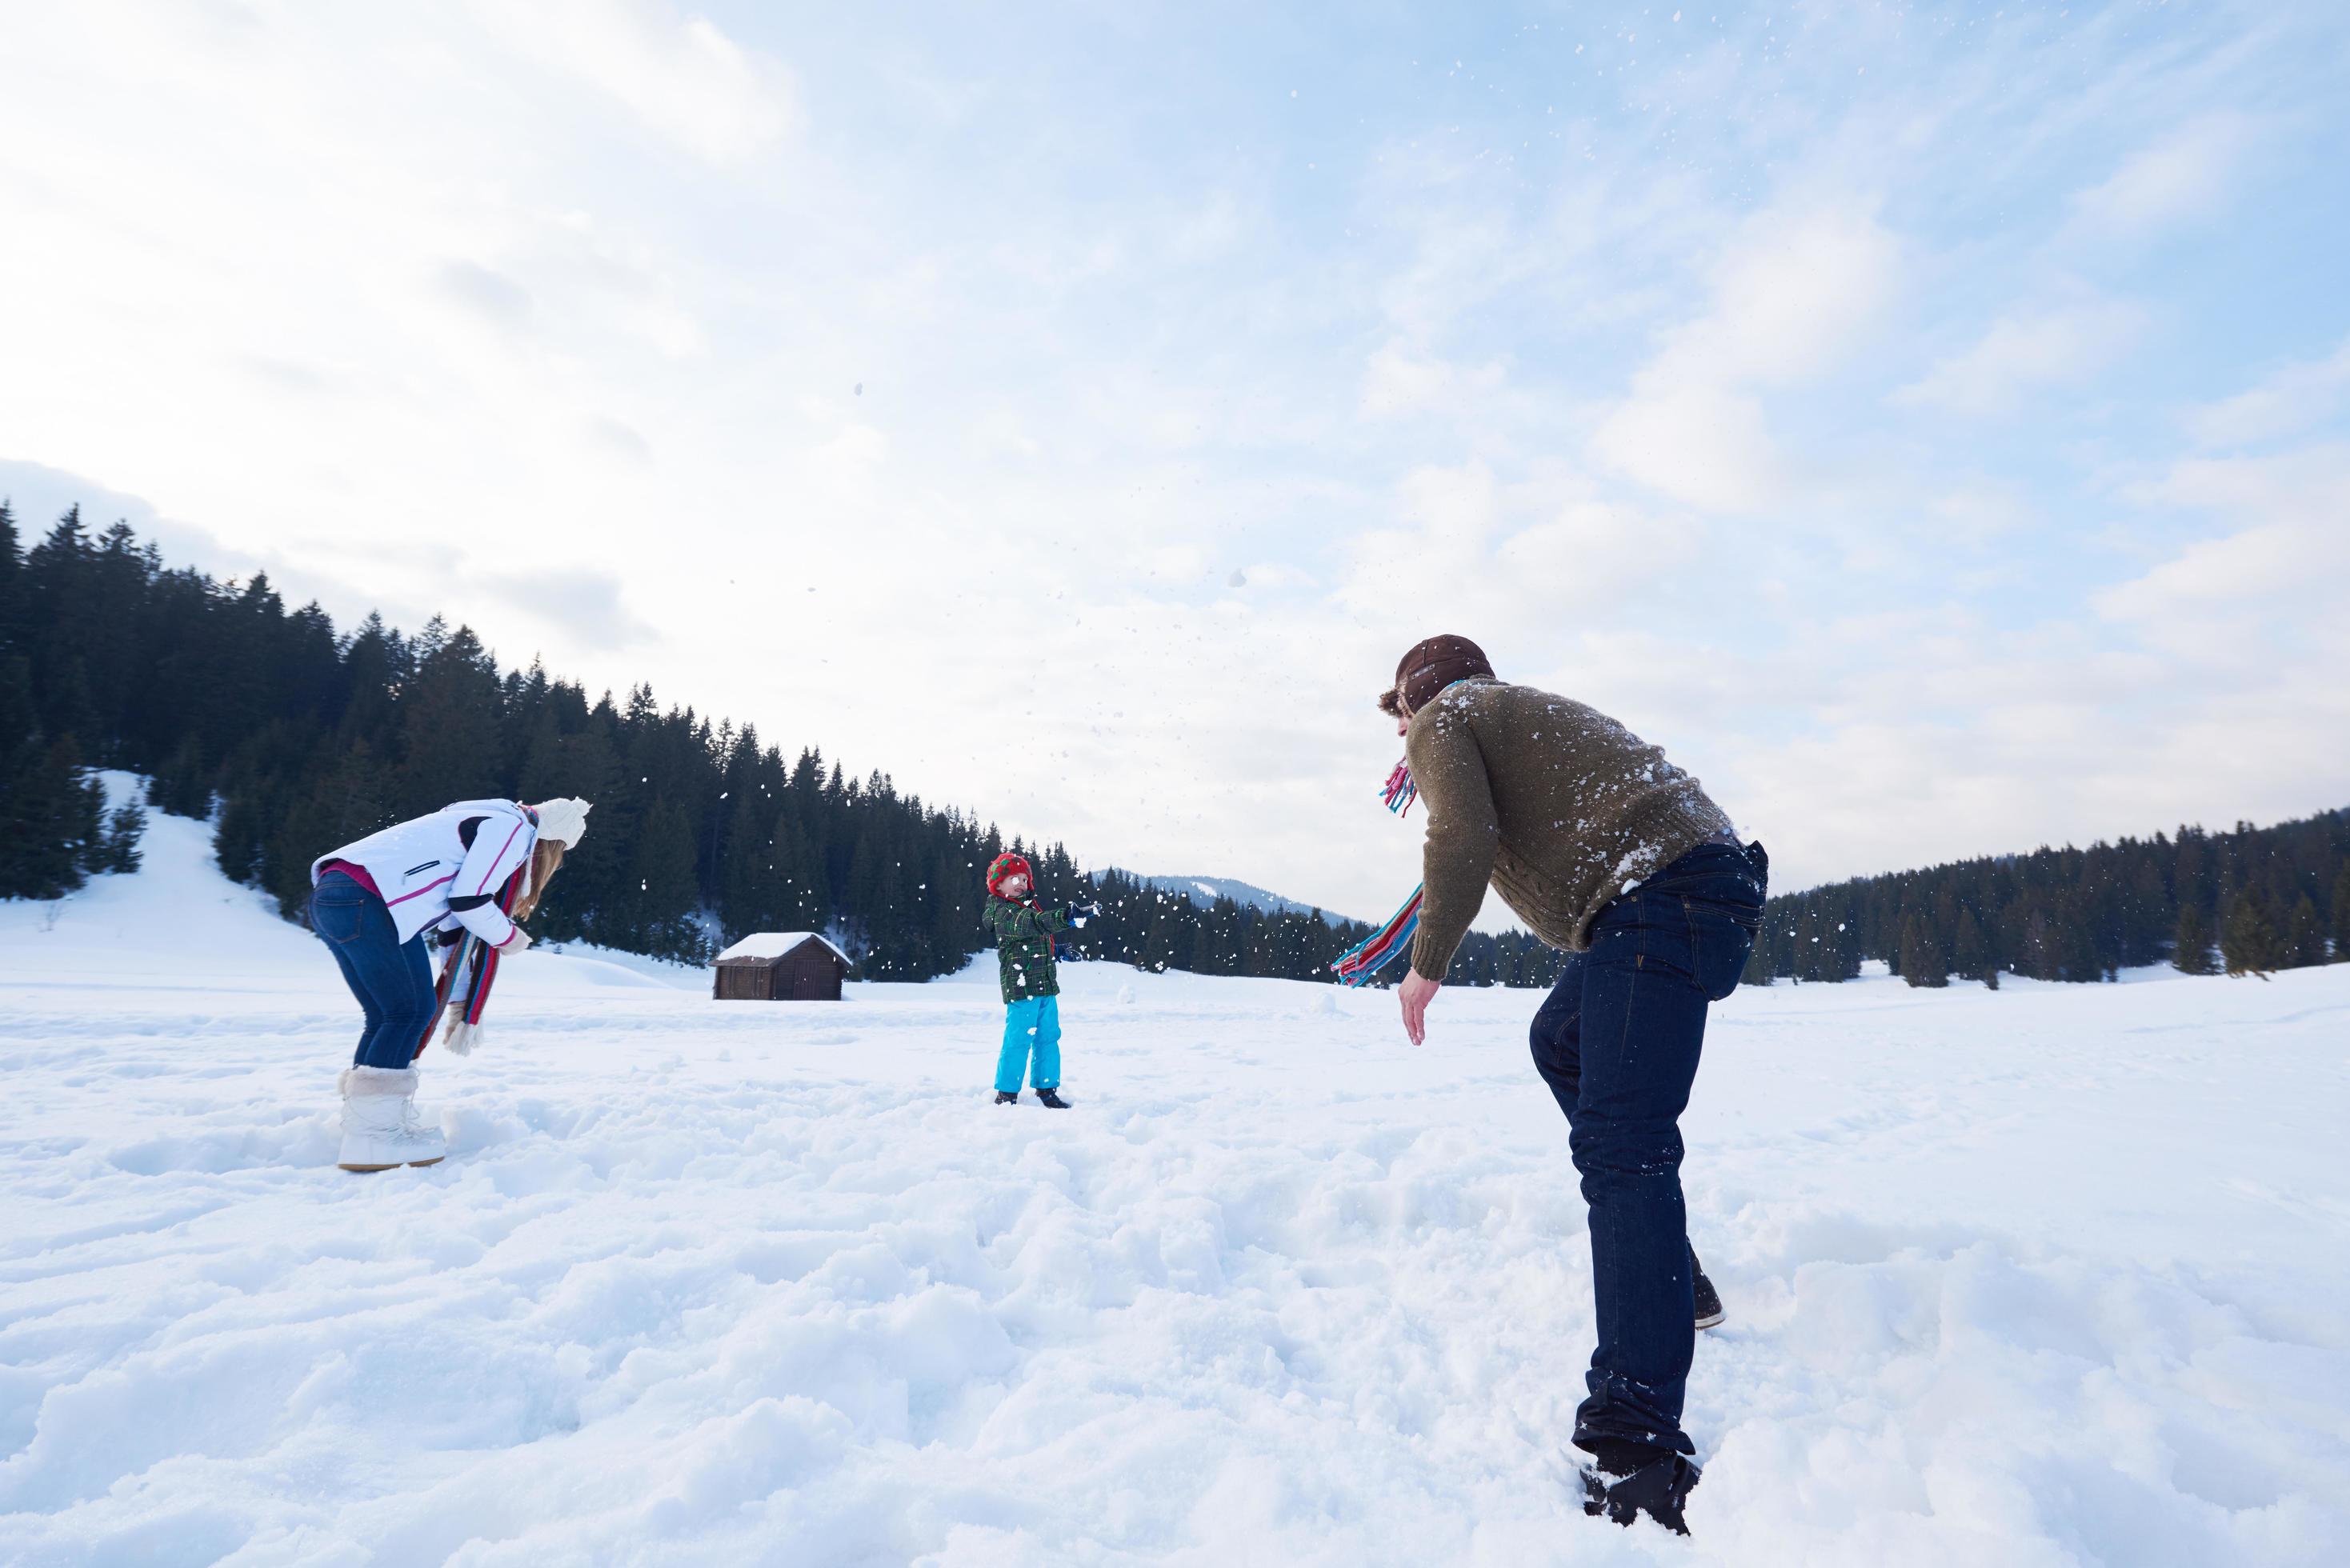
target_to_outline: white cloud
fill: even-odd
[[[1522,586],[1541,616],[1586,611],[1593,607],[1635,601],[1647,590],[1686,567],[1700,548],[1698,531],[1598,499],[1567,501],[1549,520],[1534,523],[1503,539],[1493,551],[1493,562],[1503,578]]]
[[[1726,514],[1763,511],[1783,500],[1790,490],[1787,464],[1771,437],[1760,400],[1752,395],[1704,384],[1677,386],[1643,379],[1597,428],[1591,441],[1594,455],[1611,469],[1673,500],[1711,512]]]
[[[2256,665],[2288,656],[2294,648],[2322,643],[2350,655],[2350,625],[2334,612],[2341,585],[2350,573],[2350,446],[2328,444],[2264,458],[2199,459],[2181,462],[2158,480],[2136,487],[2134,497],[2144,504],[2214,515],[2231,526],[2231,532],[2189,544],[2168,561],[2095,597],[2099,614],[2133,624],[2148,639],[2231,665],[2247,659]]]
[[[1958,483],[1934,496],[1929,504],[1938,525],[1970,541],[1987,541],[2011,534],[2032,520],[2033,510],[2013,487],[1980,478]]]
[[[780,65],[744,49],[704,16],[681,16],[656,0],[569,0],[556,12],[519,0],[473,0],[477,14],[497,36],[527,58],[620,102],[649,129],[709,161],[726,162],[745,159],[776,142],[792,124],[795,106],[789,78]]]
[[[438,272],[434,284],[445,296],[500,326],[517,326],[528,317],[534,302],[528,291],[512,279],[494,270],[470,262],[458,261],[447,264]]]
[[[1499,659],[1511,652],[1521,667],[1551,662],[1596,618],[1611,624],[1635,614],[1697,556],[1702,524],[1615,504],[1599,494],[1588,477],[1553,468],[1508,483],[1482,459],[1454,466],[1423,466],[1404,476],[1394,499],[1395,524],[1366,534],[1356,545],[1336,599],[1357,620],[1388,628],[1396,651],[1434,630],[1451,629],[1477,638]]]
[[[1864,209],[1835,205],[1769,212],[1745,224],[1724,248],[1712,269],[1710,308],[1670,331],[1656,357],[1634,379],[1629,394],[1601,420],[1592,438],[1592,453],[1604,465],[1675,500],[1712,512],[1760,512],[1784,499],[1790,489],[1790,466],[1775,448],[1761,389],[1797,385],[1828,371],[1870,332],[1898,287],[1901,248],[1895,236]]]
[[[1711,274],[1711,309],[1673,331],[1646,375],[1666,383],[1788,385],[1802,382],[1828,369],[1878,325],[1879,316],[1896,294],[1901,268],[1901,244],[1870,212],[1857,206],[1832,204],[1768,211],[1743,225],[1721,254]]]
[[[2288,365],[2246,390],[2190,410],[2184,422],[2197,443],[2208,447],[2241,446],[2298,434],[2334,422],[2350,403],[2350,337],[2323,359]]]
[[[1527,234],[1498,187],[1499,170],[1444,148],[1390,144],[1374,161],[1368,181],[1381,222],[1393,223],[1409,245],[1409,255],[1378,285],[1378,306],[1394,330],[1416,341],[1431,341],[1481,303],[1561,259],[1529,245]]]
[[[2218,209],[2233,186],[2236,171],[2258,139],[2253,122],[2233,112],[2203,115],[2177,129],[2130,159],[2108,179],[2078,193],[2074,200],[2075,222],[2091,232],[2134,238]]]
[[[1465,369],[1440,358],[1414,355],[1403,342],[1391,341],[1371,354],[1367,364],[1359,406],[1366,418],[1384,419],[1445,409],[1460,412],[1463,403],[1474,403],[1502,386],[1505,373],[1498,362]]]
[[[2028,394],[2045,388],[2080,385],[2095,378],[2127,348],[2144,327],[2144,311],[2124,301],[2093,300],[2001,317],[1970,348],[1936,364],[1926,375],[1895,393],[1897,404],[1929,407],[1977,418],[2012,415]]]

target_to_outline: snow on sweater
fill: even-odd
[[[1540,940],[1568,952],[1588,949],[1590,924],[1607,902],[1709,838],[1730,832],[1730,820],[1690,775],[1617,722],[1574,700],[1484,677],[1459,680],[1411,716],[1405,741],[1411,777],[1427,809],[1423,898],[1411,967],[1424,978],[1441,980],[1490,884]]]

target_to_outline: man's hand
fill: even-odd
[[[1399,990],[1404,1027],[1411,1044],[1418,1047],[1424,1043],[1427,1008],[1440,989],[1441,982],[1423,977],[1416,970],[1409,972]]]

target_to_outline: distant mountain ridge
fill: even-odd
[[[1319,913],[1326,924],[1344,924],[1348,916],[1296,901],[1238,879],[1211,877],[1156,876],[1129,872],[1125,873],[1153,890],[1183,896],[1198,907],[1210,907],[1220,898],[1270,914],[1300,914]]]

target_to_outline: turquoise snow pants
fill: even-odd
[[[1022,1086],[1023,1075],[1034,1052],[1032,1085],[1039,1089],[1058,1087],[1060,1080],[1059,1044],[1060,1033],[1055,995],[1023,999],[1007,1004],[1004,1032],[995,1078],[995,1088],[1002,1093],[1017,1093]]]

